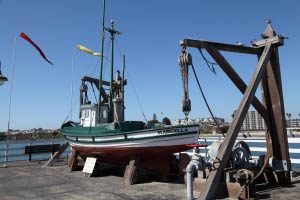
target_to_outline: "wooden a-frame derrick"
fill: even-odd
[[[206,49],[211,56],[225,73],[242,93],[244,94],[238,109],[229,128],[225,138],[219,150],[217,157],[218,163],[215,163],[216,170],[211,171],[206,182],[200,191],[199,199],[212,199],[215,193],[223,171],[227,163],[234,144],[239,132],[246,114],[251,104],[263,118],[265,122],[266,128],[265,134],[266,138],[267,152],[268,157],[272,157],[274,163],[279,169],[274,171],[275,179],[277,183],[291,183],[290,174],[291,166],[288,148],[285,117],[284,104],[282,90],[280,69],[278,47],[284,45],[284,37],[277,35],[271,26],[269,21],[267,27],[262,35],[263,39],[259,41],[252,42],[252,47],[212,42],[200,40],[184,39],[180,42],[182,47],[192,47],[200,49]],[[259,59],[258,63],[249,85],[246,85],[245,83],[219,51],[223,51],[239,53],[256,55]],[[258,86],[261,82],[262,98],[262,103],[254,96]]]

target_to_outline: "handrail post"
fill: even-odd
[[[5,162],[8,162],[8,156],[9,150],[9,146],[8,142],[6,142],[5,147]]]
[[[52,138],[51,142],[51,146],[52,144],[51,149],[51,158],[53,156],[55,152],[54,151],[54,143]]]
[[[32,151],[31,153],[32,150],[31,145],[32,147],[32,143],[30,141],[29,144],[30,148],[29,155],[29,162],[31,162],[31,155]]]

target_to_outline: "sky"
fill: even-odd
[[[292,113],[292,118],[299,118],[300,109],[299,80],[300,69],[298,65],[300,38],[300,2],[295,0],[281,1],[246,1],[230,0],[226,1],[174,0],[118,0],[107,0],[106,9],[105,26],[109,27],[111,18],[115,21],[115,28],[123,34],[116,36],[114,64],[116,70],[122,68],[122,55],[126,54],[126,76],[128,83],[125,89],[125,120],[145,120],[142,113],[150,120],[155,112],[159,121],[165,116],[173,120],[185,117],[181,110],[181,102],[183,95],[180,73],[177,59],[181,51],[179,41],[184,38],[189,38],[214,41],[232,44],[239,42],[249,46],[254,39],[259,40],[266,27],[266,19],[271,19],[273,27],[277,33],[287,37],[284,46],[279,48],[285,112]],[[56,129],[66,120],[78,121],[80,77],[84,75],[99,77],[99,58],[76,50],[75,45],[80,44],[100,53],[101,43],[102,0],[43,0],[0,0],[0,59],[2,63],[2,73],[10,80],[0,87],[0,131],[7,130],[9,110],[9,98],[11,83],[12,88],[10,128],[23,130],[35,128]],[[196,49],[187,48],[191,55],[202,87],[214,115],[230,122],[233,111],[238,108],[242,95],[220,68],[216,66],[217,75],[212,74]],[[258,60],[255,56],[221,52],[246,83],[249,82]],[[194,78],[190,73],[189,82],[189,89],[192,105],[191,118],[210,117]],[[22,32],[26,33],[43,50],[47,57],[54,65],[47,63],[32,46],[18,35]],[[108,34],[106,34],[104,55],[109,56],[110,47]],[[109,62],[105,61],[104,79],[109,80]],[[15,59],[13,63],[13,53],[15,38],[16,42]],[[214,62],[207,52],[203,51],[206,58]],[[94,96],[90,87],[90,99],[94,101]],[[14,72],[12,81],[12,65],[14,65]],[[71,93],[72,82],[73,82],[73,99]],[[70,116],[71,103],[74,109]],[[256,94],[260,100],[260,90]],[[72,73],[72,59],[74,68]]]

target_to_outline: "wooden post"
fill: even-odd
[[[78,151],[73,152],[73,150],[69,155],[68,160],[67,171],[70,172],[74,171],[77,168],[78,164],[78,158],[77,160],[79,153]]]
[[[124,183],[127,185],[131,185],[135,183],[137,174],[136,173],[136,169],[138,165],[139,159],[139,157],[135,157],[133,158],[132,158],[127,166],[126,166],[124,174]]]
[[[278,47],[273,44],[272,49],[273,53],[270,60],[267,65],[266,73],[262,80],[262,96],[263,104],[268,111],[269,119],[269,123],[266,122],[267,129],[265,133],[266,137],[266,143],[268,155],[277,160],[274,160],[285,170],[279,170],[274,174],[276,182],[279,183],[289,184],[291,181],[290,175],[291,165],[287,137],[286,128],[285,113],[281,80]],[[266,40],[270,38],[274,38],[278,37],[268,21],[268,25],[263,35]],[[280,175],[277,177],[275,176]]]

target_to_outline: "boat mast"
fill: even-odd
[[[102,82],[103,65],[104,53],[104,46],[105,30],[105,0],[103,0],[103,8],[102,25],[102,38],[101,55],[102,55],[101,58],[100,70],[99,85],[99,93],[98,110],[98,124],[100,124],[101,120],[101,98],[102,92],[101,94]]]
[[[122,108],[122,113],[123,119],[125,119],[124,112],[124,98],[125,100],[124,93],[124,88],[125,74],[125,55],[123,55],[123,59],[122,74],[121,89],[122,96],[123,100],[122,105],[123,103],[122,107],[123,109]]]
[[[114,94],[113,79],[114,61],[114,40],[115,34],[120,34],[122,33],[114,29],[114,22],[115,21],[111,20],[111,28],[105,28],[105,30],[109,32],[111,35],[110,40],[111,38],[111,74],[110,87],[109,104],[109,122],[113,122],[114,120],[114,115],[113,102]]]

